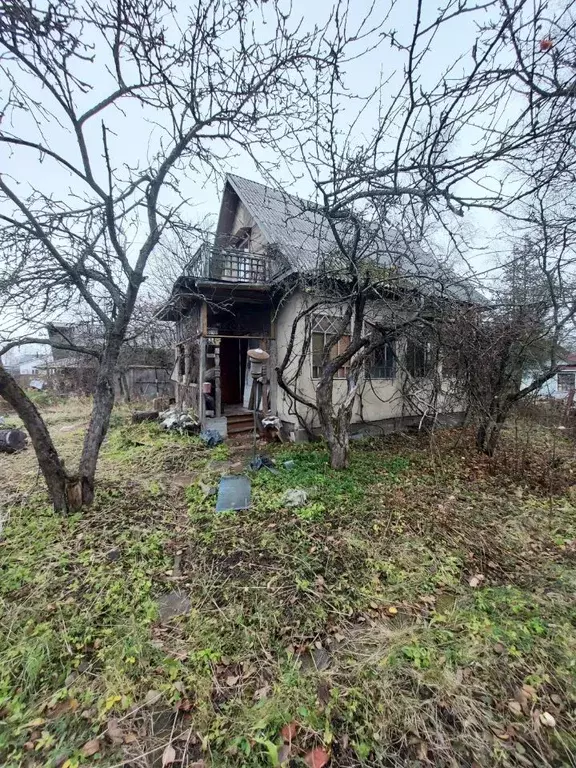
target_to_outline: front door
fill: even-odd
[[[221,397],[223,405],[235,405],[242,404],[248,343],[248,339],[222,338],[220,344],[220,375]]]

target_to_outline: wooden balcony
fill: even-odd
[[[267,283],[270,277],[268,258],[237,249],[218,248],[206,245],[202,245],[198,250],[185,268],[185,273],[191,277],[204,278],[234,283],[250,283],[254,284]]]

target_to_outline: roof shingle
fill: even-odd
[[[269,244],[277,247],[288,263],[290,271],[306,272],[315,270],[327,256],[337,250],[336,241],[326,219],[320,212],[312,210],[313,204],[282,191],[230,173],[227,180],[260,228]],[[385,235],[380,228],[377,238],[372,238],[371,247],[378,252],[378,266],[394,266],[399,273],[417,278],[425,290],[437,292],[461,301],[486,304],[486,300],[467,281],[445,266],[414,242],[408,242],[398,231],[391,227]],[[374,248],[375,241],[379,247]]]

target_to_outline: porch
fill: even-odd
[[[220,431],[232,434],[252,431],[254,427],[254,410],[263,416],[275,409],[275,342],[272,336],[271,307],[267,291],[254,295],[248,286],[228,286],[226,291],[220,283],[209,296],[200,300],[191,308],[182,324],[187,334],[177,343],[174,379],[176,383],[176,395],[179,406],[194,408],[204,429],[214,427]],[[249,350],[261,349],[271,355],[257,380],[251,375]]]

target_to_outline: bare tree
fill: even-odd
[[[208,238],[213,226],[212,217],[206,216],[196,224],[184,223],[178,228],[172,228],[161,241],[151,256],[146,273],[146,282],[143,291],[150,302],[161,304],[169,301],[173,287],[178,278],[185,272],[193,256],[199,248],[200,244]]]
[[[482,312],[477,309],[460,312],[441,341],[442,348],[451,363],[457,387],[466,400],[477,425],[476,441],[479,450],[491,456],[496,451],[501,431],[514,406],[525,398],[538,392],[545,383],[557,374],[565,345],[573,333],[576,310],[576,254],[574,239],[566,228],[552,236],[549,221],[543,220],[545,234],[540,230],[538,240],[526,238],[512,250],[511,257],[504,264],[498,277],[498,286],[492,289],[492,304]]]
[[[476,347],[460,336],[476,366],[490,343],[500,364],[516,379],[527,359],[518,353],[519,347],[533,350],[537,338],[547,338],[553,350],[575,312],[554,274],[571,265],[566,211],[557,216],[552,205],[538,208],[539,201],[569,194],[574,165],[575,25],[572,4],[499,0],[484,3],[448,2],[432,13],[418,0],[411,6],[413,24],[405,36],[393,30],[383,34],[404,65],[403,75],[387,77],[361,107],[358,119],[377,104],[377,115],[372,132],[343,128],[341,114],[349,116],[352,103],[336,79],[318,115],[319,140],[300,142],[301,158],[318,192],[315,210],[328,232],[332,251],[320,253],[316,271],[302,282],[309,297],[295,319],[287,354],[279,368],[279,382],[306,411],[315,413],[330,444],[333,466],[346,466],[349,425],[354,401],[360,400],[370,356],[400,332],[405,340],[399,346],[412,357],[413,341],[425,340],[426,350],[418,351],[420,373],[425,366],[429,376],[413,376],[397,354],[397,364],[404,378],[404,395],[423,416],[434,413],[447,393],[438,372],[441,368],[441,342],[457,317],[476,328]],[[543,251],[558,257],[535,265],[547,290],[546,309],[507,308],[500,316],[493,309],[488,322],[478,308],[486,302],[443,264],[431,270],[426,250],[437,256],[441,239],[428,243],[425,234],[430,222],[437,223],[456,250],[461,250],[461,217],[476,208],[507,216],[518,227],[534,224],[534,209],[549,235]],[[318,381],[313,398],[298,391],[297,378],[302,366],[288,359],[307,352],[311,339],[303,324],[315,315],[333,315],[327,342],[319,352]],[[476,25],[476,40],[469,52],[456,53],[438,79],[430,79],[434,40],[465,19]],[[493,386],[480,445],[492,444],[493,422],[503,423],[509,410],[496,393],[500,384]],[[374,301],[388,321],[370,322]],[[540,383],[554,374],[554,362],[538,375]],[[338,254],[336,274],[326,267],[330,254]],[[522,388],[519,383],[504,399],[517,399]],[[492,337],[508,340],[499,348]],[[533,382],[527,391],[535,391],[540,384]]]
[[[182,181],[187,174],[214,174],[222,157],[232,151],[277,145],[289,126],[305,132],[311,123],[310,100],[320,98],[324,80],[343,54],[343,39],[332,44],[324,28],[305,32],[274,1],[263,6],[243,2],[200,0],[185,13],[165,0],[130,0],[91,4],[66,0],[47,9],[28,0],[17,1],[4,6],[0,21],[0,67],[5,83],[1,143],[11,153],[8,168],[18,169],[18,179],[6,169],[0,180],[2,277],[4,353],[16,344],[41,340],[34,330],[48,319],[73,316],[80,307],[98,320],[102,329],[103,347],[96,349],[61,341],[61,347],[93,356],[98,365],[94,402],[77,474],[71,476],[64,468],[40,414],[4,368],[0,368],[0,393],[18,412],[30,433],[55,508],[63,510],[93,501],[96,463],[114,401],[113,374],[132,316],[149,258],[165,230],[177,228],[187,197]],[[23,325],[32,331],[24,339],[16,328]],[[38,162],[44,163],[51,173],[37,174]]]
[[[339,307],[339,324],[325,350],[316,406],[335,450],[334,463],[346,465],[348,416],[364,380],[366,358],[383,345],[390,323],[370,326],[365,315],[375,294],[399,291],[411,324],[431,326],[427,283],[433,282],[442,302],[447,284],[458,279],[403,265],[391,289],[382,251],[390,250],[389,237],[375,257],[372,228],[383,230],[391,224],[401,233],[407,219],[424,231],[429,219],[443,227],[449,240],[458,245],[458,221],[471,208],[487,208],[526,221],[518,206],[572,173],[574,117],[574,16],[570,2],[506,0],[447,0],[439,10],[414,0],[405,36],[384,26],[398,8],[392,0],[377,21],[370,24],[376,3],[354,29],[344,8],[337,4],[326,28],[305,33],[277,4],[200,0],[192,9],[182,31],[174,8],[165,0],[131,0],[92,6],[66,1],[45,12],[27,1],[10,4],[0,20],[0,65],[8,85],[0,141],[19,159],[29,153],[58,169],[56,188],[38,176],[17,184],[6,173],[0,180],[0,192],[6,207],[1,245],[5,266],[1,281],[8,317],[31,324],[41,316],[70,313],[85,305],[103,325],[104,349],[81,349],[98,360],[98,383],[77,478],[69,478],[60,465],[58,482],[61,488],[80,486],[83,502],[92,500],[96,462],[113,403],[111,379],[150,257],[167,227],[178,232],[184,199],[184,169],[213,175],[220,159],[235,147],[253,154],[263,147],[274,150],[273,172],[284,158],[297,176],[307,170],[317,191],[318,212],[329,227],[337,263],[322,264],[314,282],[322,303]],[[358,53],[388,44],[394,56],[394,72],[364,98],[354,120],[349,112],[360,96],[346,88],[345,69]],[[476,32],[475,44],[455,54],[437,79],[429,75],[436,68],[430,55],[438,37],[466,20]],[[42,434],[37,417],[3,371],[0,391],[26,418],[31,434]],[[348,389],[334,422],[333,381],[345,369]],[[54,464],[43,460],[54,447],[38,437],[34,440],[44,472],[54,472]],[[127,150],[137,124],[144,133],[143,147],[132,157]],[[358,120],[375,109],[373,129],[358,129]],[[416,235],[411,234],[409,254],[426,252]],[[303,306],[302,321],[315,311]],[[287,364],[280,377],[289,386]],[[129,141],[118,139],[128,125]],[[391,330],[406,326],[401,316]],[[296,146],[303,164],[294,164]],[[46,135],[66,131],[51,141]],[[559,160],[550,165],[550,150]]]

